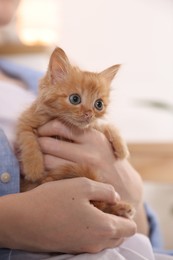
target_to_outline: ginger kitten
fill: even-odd
[[[88,128],[93,127],[103,133],[111,143],[114,153],[116,158],[121,159],[125,158],[128,153],[127,148],[119,134],[116,128],[108,124],[99,125],[97,120],[104,116],[109,103],[110,87],[111,82],[119,70],[120,65],[115,65],[99,73],[83,71],[78,68],[71,65],[65,52],[60,48],[56,48],[51,55],[48,69],[46,74],[40,83],[38,97],[28,109],[24,111],[19,120],[17,130],[17,140],[22,170],[25,178],[21,180],[21,190],[24,191],[31,189],[45,182],[55,180],[78,177],[86,177],[96,181],[100,181],[99,176],[96,169],[86,165],[65,165],[51,171],[45,171],[43,161],[43,156],[37,140],[37,128],[49,121],[56,118],[68,126],[74,131],[80,128],[84,130]],[[130,218],[134,216],[134,208],[126,202],[120,202],[113,206],[100,202],[91,202],[97,207],[105,212]]]

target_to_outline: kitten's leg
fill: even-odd
[[[34,182],[38,180],[42,177],[44,173],[44,169],[43,156],[35,134],[34,135],[33,130],[27,131],[21,131],[18,135],[18,141],[17,139],[19,150],[20,148],[19,153],[20,158],[19,159],[21,162],[22,174],[24,174],[25,178],[30,181]]]
[[[113,125],[105,124],[104,125],[98,126],[94,126],[94,128],[102,132],[107,138],[111,144],[116,158],[123,159],[128,157],[129,153],[128,148],[125,142],[121,136],[117,128],[116,129]]]
[[[58,168],[50,171],[45,174],[44,177],[42,174],[42,178],[37,181],[34,182],[34,183],[29,180],[21,178],[21,190],[22,192],[30,190],[42,184],[49,182],[65,179],[67,179],[79,177],[87,177],[94,180],[95,178],[93,173],[88,167],[77,165],[66,164],[66,165],[61,166]]]
[[[59,168],[49,171],[46,176],[42,178],[41,183],[43,183],[58,180],[74,178],[79,177],[85,177],[94,180],[98,180],[98,178],[95,172],[91,170],[88,166],[75,164],[67,164],[65,165],[59,167]]]

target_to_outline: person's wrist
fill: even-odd
[[[115,160],[113,164],[107,165],[107,166],[106,170],[105,168],[102,175],[102,181],[108,183],[112,184],[115,189],[119,194],[122,200],[124,200],[132,204],[137,209],[142,202],[143,200],[143,185],[142,180],[140,176],[132,167],[127,161]]]

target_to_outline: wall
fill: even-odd
[[[56,12],[53,13],[53,17],[45,16],[47,20],[53,19],[57,26],[57,40],[54,44],[61,46],[67,53],[73,62],[85,69],[97,71],[101,70],[116,63],[121,63],[122,67],[117,77],[113,82],[112,101],[108,115],[109,120],[113,121],[121,130],[126,139],[130,141],[168,141],[173,140],[173,119],[172,121],[173,109],[170,111],[161,110],[143,106],[138,102],[141,100],[153,100],[165,102],[173,106],[172,96],[173,96],[173,25],[173,0],[93,0],[75,0],[71,1],[65,0],[43,0],[51,2],[55,5]],[[26,63],[41,70],[46,70],[49,55],[26,55],[17,57],[17,61],[21,63]]]
[[[108,66],[117,63],[122,63],[123,65],[118,77],[114,82],[112,95],[113,99],[109,115],[109,119],[118,124],[121,129],[128,140],[168,140],[172,139],[173,125],[172,114],[164,111],[155,110],[140,106],[135,101],[143,99],[162,101],[173,104],[172,98],[173,94],[173,33],[173,1],[169,0],[92,0],[83,1],[77,0],[70,1],[66,0],[58,1],[61,12],[61,19],[62,23],[59,35],[59,43],[76,63],[89,70],[101,70]]]

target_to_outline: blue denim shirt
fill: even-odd
[[[10,147],[7,139],[3,131],[0,128],[0,196],[8,194],[15,193],[19,192],[19,167],[18,162],[15,156]],[[7,176],[6,178],[4,177]]]
[[[0,196],[19,192],[19,178],[20,174],[19,169],[19,165],[17,160],[9,144],[4,132],[2,130],[0,125]],[[0,60],[0,70],[4,72],[11,77],[20,79],[25,82],[29,90],[30,90],[36,94],[38,87],[37,89],[39,79],[42,77],[43,73],[36,71],[26,67],[14,64],[5,60]]]

